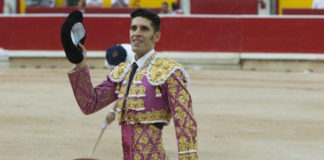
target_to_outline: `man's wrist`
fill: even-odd
[[[75,65],[75,69],[76,71],[80,70],[87,65],[86,62],[83,61]]]

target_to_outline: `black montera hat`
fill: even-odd
[[[82,22],[83,21],[83,17],[82,13],[78,10],[76,10],[69,14],[65,21],[62,25],[61,32],[61,41],[67,58],[70,62],[75,64],[80,63],[83,59],[83,55],[81,49],[78,45],[78,43],[84,44],[86,37],[86,31],[84,26]]]

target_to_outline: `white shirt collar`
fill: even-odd
[[[138,66],[137,72],[138,71],[143,67],[143,66],[147,59],[152,56],[155,52],[155,50],[153,49],[151,50],[142,57],[136,61],[135,61]]]

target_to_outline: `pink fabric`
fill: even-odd
[[[122,143],[124,156],[124,160],[133,160],[133,151],[134,153],[133,146],[134,130],[133,125],[128,125],[127,123],[123,122],[121,125],[122,139]]]
[[[156,96],[155,91],[156,87],[151,85],[148,81],[146,76],[144,76],[142,80],[142,84],[134,84],[134,82],[133,81],[132,88],[133,86],[133,85],[140,86],[145,86],[146,90],[145,93],[145,97],[133,98],[135,100],[142,99],[144,102],[145,110],[133,110],[129,109],[127,112],[135,114],[150,114],[153,110],[156,111],[160,111],[166,109],[166,108],[168,105],[168,100],[167,93],[166,91],[162,91],[162,97],[158,98],[156,98]],[[143,120],[138,117],[134,118],[135,123],[141,123]],[[121,86],[122,88],[127,86],[127,83]],[[153,121],[157,121],[161,119],[154,119]],[[145,120],[146,121],[151,121],[153,120]],[[128,95],[131,96],[133,95]]]
[[[88,67],[84,67],[78,71],[71,73],[68,74],[69,78],[73,91],[74,95],[79,106],[81,110],[84,114],[90,114],[95,112],[105,107],[117,99],[117,95],[115,93],[116,84],[114,83],[107,76],[107,80],[98,85],[94,88],[92,84]]]
[[[132,125],[128,124],[124,121],[121,125],[122,135],[122,143],[124,155],[124,160],[135,160],[133,159],[140,160],[166,160],[167,158],[165,151],[162,144],[162,131],[151,124],[136,124]]]

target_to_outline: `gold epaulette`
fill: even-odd
[[[151,63],[148,68],[148,75],[147,73],[148,80],[152,86],[158,86],[164,84],[167,79],[174,73],[177,71],[180,71],[184,77],[184,82],[186,86],[189,84],[189,77],[187,73],[185,71],[182,65],[169,58],[165,57],[156,57]]]
[[[131,66],[131,61],[129,61],[121,63],[117,66],[111,71],[110,76],[111,81],[118,83],[122,81],[124,79],[128,72]]]

